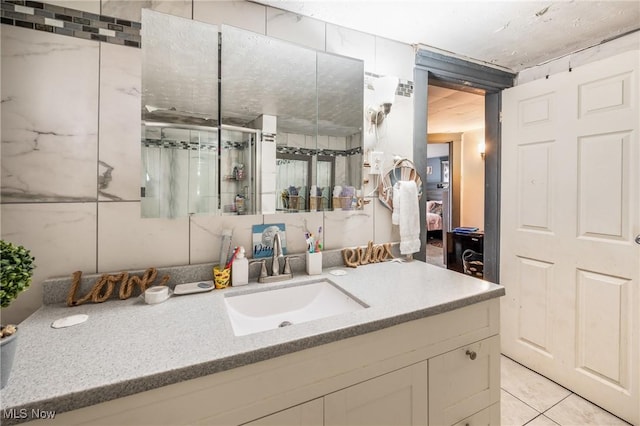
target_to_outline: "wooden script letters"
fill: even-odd
[[[347,248],[342,250],[343,260],[346,266],[355,268],[360,265],[364,265],[372,263],[378,263],[393,258],[391,251],[391,244],[389,243],[374,245],[371,240],[366,247]]]
[[[129,272],[122,272],[118,274],[103,274],[93,286],[89,293],[79,299],[76,299],[76,294],[80,285],[82,273],[80,270],[73,273],[73,281],[67,299],[67,305],[71,307],[80,305],[90,300],[95,303],[102,303],[110,298],[114,290],[116,283],[120,282],[119,294],[119,298],[123,300],[128,298],[132,295],[134,286],[140,287],[140,294],[144,293],[148,287],[150,287],[157,276],[157,269],[152,267],[147,269],[141,277],[135,276],[129,277]],[[165,285],[170,278],[169,275],[165,275],[162,279],[159,285]]]

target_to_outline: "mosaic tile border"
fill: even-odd
[[[414,89],[414,82],[409,80],[399,79],[399,83],[395,94],[399,96],[410,97],[413,95]],[[371,79],[374,78],[378,78],[384,76],[369,72],[365,72],[365,88],[370,90],[374,90],[374,88]]]
[[[142,25],[138,22],[130,21],[109,16],[96,14],[35,1],[15,0],[2,0],[0,4],[1,12],[1,23],[4,24],[90,40],[99,41],[120,45],[140,48],[140,30]]]
[[[293,147],[279,146],[275,149],[278,153],[287,154],[296,154],[312,156],[315,155],[321,155],[334,157],[343,156],[349,156],[362,153],[362,148],[358,147],[346,150],[317,149],[303,148]]]
[[[153,147],[160,148],[177,149],[198,151],[209,150],[217,150],[218,147],[216,143],[210,144],[205,144],[197,142],[182,141],[165,139],[161,140],[153,139],[142,139],[142,145],[145,147]]]
[[[223,149],[246,149],[248,146],[248,142],[240,142],[223,140]]]

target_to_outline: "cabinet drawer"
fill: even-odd
[[[323,426],[324,406],[322,397],[308,402],[273,414],[244,424],[243,426],[280,426],[284,425],[293,426]]]
[[[495,336],[462,347],[433,358],[429,360],[429,425],[452,425],[498,402],[500,397],[500,367],[499,336]]]
[[[473,415],[462,420],[454,425],[452,426],[500,426],[500,405],[501,404],[497,403]]]
[[[324,397],[325,409],[324,426],[373,425],[391,425],[398,426],[425,425],[427,421],[427,363],[424,361],[355,385]]]

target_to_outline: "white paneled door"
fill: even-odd
[[[503,91],[501,234],[501,282],[506,288],[506,296],[501,300],[502,352],[635,425],[640,424],[640,338],[640,244],[635,241],[640,232],[640,190],[639,93],[640,51],[632,51]]]

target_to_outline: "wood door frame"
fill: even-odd
[[[431,51],[420,49],[416,52],[414,74],[414,131],[413,152],[414,164],[419,172],[426,171],[427,147],[427,93],[430,82],[436,81],[439,86],[485,95],[485,199],[484,280],[499,283],[500,197],[500,160],[501,132],[500,125],[501,91],[514,85],[515,74]],[[420,235],[421,249],[414,258],[426,262],[426,227],[422,227]],[[421,224],[426,222],[426,199],[422,196],[419,206]],[[423,193],[426,193],[426,180],[423,180]]]

